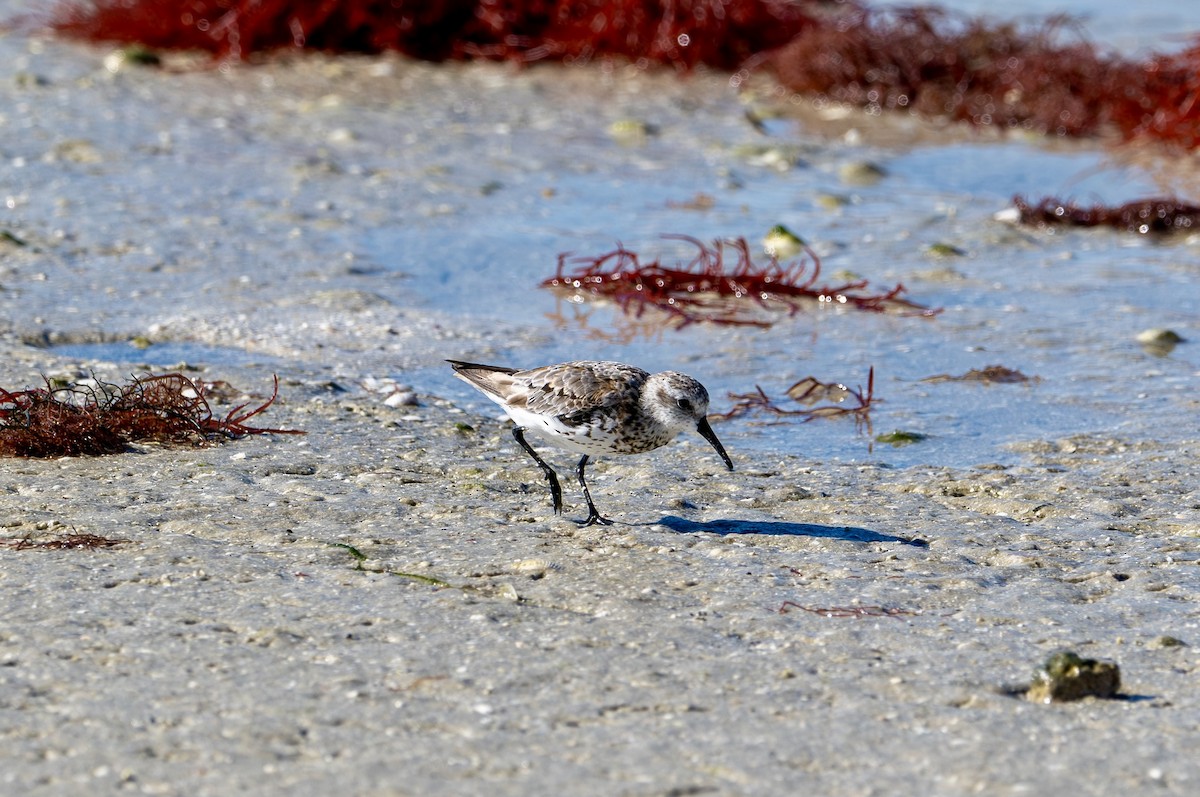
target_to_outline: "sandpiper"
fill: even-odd
[[[540,467],[549,483],[554,513],[562,513],[562,494],[557,474],[526,441],[524,434],[527,429],[541,435],[549,444],[583,454],[575,470],[590,512],[583,525],[613,523],[597,511],[585,481],[585,468],[591,455],[644,453],[665,445],[686,429],[696,429],[715,449],[729,470],[733,471],[733,463],[707,421],[708,392],[696,379],[677,372],[651,374],[639,368],[616,362],[576,361],[525,370],[448,360],[458,377],[471,384],[501,406],[515,424],[512,435]]]

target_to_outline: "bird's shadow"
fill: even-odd
[[[656,523],[679,533],[690,533],[703,532],[725,535],[738,534],[776,536],[801,536],[836,539],[854,542],[889,542],[924,548],[928,546],[928,542],[922,539],[901,537],[857,527],[845,526],[830,526],[815,524],[752,520],[720,519],[704,522],[699,522],[668,515]]]

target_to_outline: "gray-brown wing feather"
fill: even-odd
[[[521,371],[513,374],[514,386],[523,388],[525,408],[530,411],[549,415],[564,416],[609,407],[628,402],[635,404],[643,384],[649,375],[641,369],[617,363],[599,362],[575,362]]]

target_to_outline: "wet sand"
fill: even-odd
[[[729,475],[702,438],[682,438],[660,456],[600,460],[588,474],[595,499],[616,526],[579,528],[583,505],[561,456],[567,514],[553,518],[544,483],[491,410],[431,377],[444,357],[502,357],[547,343],[542,319],[477,317],[437,306],[361,254],[356,237],[402,212],[437,218],[487,182],[490,165],[469,156],[489,112],[474,99],[499,86],[552,148],[594,133],[541,127],[560,97],[597,82],[632,105],[719,103],[720,76],[698,76],[685,92],[666,76],[616,76],[412,64],[396,59],[301,59],[230,71],[105,71],[105,50],[6,35],[0,49],[13,71],[2,83],[5,228],[26,245],[0,244],[1,386],[35,386],[43,375],[122,381],[135,365],[62,356],[52,345],[148,338],[251,353],[194,373],[261,395],[279,372],[282,398],[262,422],[309,432],[193,449],[150,446],[109,458],[0,461],[0,792],[25,795],[430,794],[908,794],[1195,793],[1200,780],[1195,744],[1200,706],[1200,441],[1196,400],[1178,388],[1154,411],[1179,423],[1127,426],[1017,443],[1011,460],[958,467],[815,459],[800,453],[748,454],[719,426],[738,470]],[[1035,666],[1062,648],[1121,665],[1121,699],[1038,706],[1019,697]],[[468,153],[451,177],[429,162],[421,104],[460,102],[461,127],[444,130],[446,149]],[[99,551],[28,547],[74,532],[126,541]],[[388,376],[412,387],[417,403],[390,407],[367,380]],[[507,163],[506,185],[543,180]]]

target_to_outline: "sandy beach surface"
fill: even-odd
[[[192,374],[262,398],[279,373],[281,399],[258,420],[307,435],[256,437],[203,448],[144,447],[111,457],[0,461],[0,793],[8,795],[377,795],[486,794],[661,795],[737,794],[902,795],[1197,794],[1200,786],[1200,444],[1194,343],[1180,346],[1165,389],[1131,389],[1130,424],[1023,440],[962,468],[931,461],[897,468],[881,457],[828,459],[740,444],[737,424],[716,427],[737,466],[729,475],[704,440],[693,434],[655,456],[601,459],[589,473],[594,498],[615,526],[579,528],[584,506],[562,456],[566,515],[553,517],[544,483],[486,402],[452,380],[442,358],[519,360],[524,349],[554,350],[545,323],[514,308],[471,314],[413,289],[400,268],[365,255],[361,239],[394,222],[413,236],[398,258],[461,257],[454,240],[421,233],[447,215],[465,230],[536,216],[561,168],[588,177],[585,166],[555,163],[553,154],[603,137],[610,119],[656,117],[669,131],[714,120],[704,133],[670,141],[722,174],[712,143],[723,125],[744,125],[721,76],[467,66],[314,56],[233,68],[106,69],[109,50],[11,32],[0,41],[0,224],[20,243],[0,242],[0,386],[36,387],[44,376],[121,382],[129,373],[200,365],[78,356],[62,346],[120,345],[140,335],[213,360]],[[1041,706],[1020,696],[1037,666],[1060,649],[1119,664],[1119,698]],[[72,532],[125,541],[102,549],[37,548]],[[1197,246],[1180,243],[1176,260],[1194,291]],[[532,136],[547,156],[534,164],[504,139]],[[572,123],[590,105],[606,106],[595,131]],[[1184,337],[1200,338],[1193,314],[1169,316]],[[412,400],[387,403],[386,378],[411,391]]]

